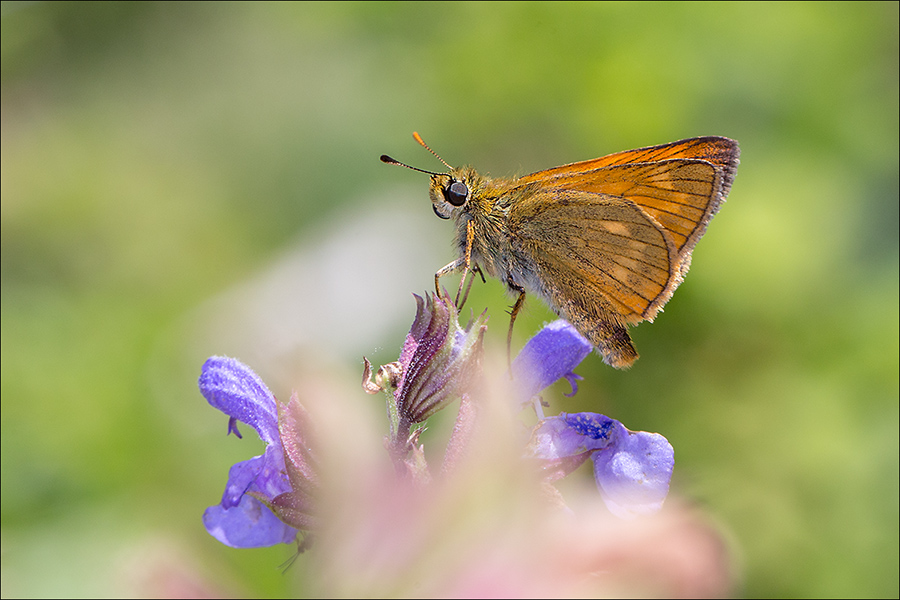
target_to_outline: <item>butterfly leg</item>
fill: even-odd
[[[458,297],[456,302],[458,310],[459,308],[460,310],[465,303],[467,299],[473,283],[474,282],[474,274],[477,273],[481,278],[483,283],[487,283],[483,273],[478,264],[474,264],[471,269],[473,276],[470,278],[461,302],[460,302]]]
[[[466,247],[464,255],[441,269],[435,275],[435,290],[439,296],[441,293],[439,282],[439,278],[463,267],[464,271],[460,280],[458,290],[455,299],[455,304],[459,310],[462,306],[467,298],[472,283],[472,279],[469,280],[469,286],[463,296],[463,287],[470,272],[478,272],[484,282],[484,276],[477,264],[473,266],[471,256],[474,237],[474,227],[471,221],[467,225]],[[462,296],[462,303],[459,301]]]
[[[507,356],[509,365],[511,366],[511,346],[514,323],[519,312],[525,300],[526,293],[524,288],[513,282],[511,278],[507,278],[507,284],[511,289],[519,293],[518,297],[510,311],[510,324],[507,339]]]
[[[455,302],[458,309],[462,307],[460,303],[460,299],[465,281],[469,273],[472,269],[471,264],[472,264],[471,257],[472,247],[474,239],[474,226],[472,221],[468,221],[467,226],[466,244],[464,258],[465,270],[460,280]],[[467,297],[468,293],[468,289],[465,296]],[[470,283],[470,287],[472,279],[469,279]]]
[[[446,265],[435,273],[435,291],[439,297],[441,294],[441,290],[439,282],[440,278],[458,270],[466,264],[464,258],[462,257]]]
[[[472,284],[474,277],[469,277],[470,273],[470,270],[467,265],[460,280],[458,290],[455,299],[455,304],[458,310],[461,309],[467,297]],[[464,283],[468,278],[468,283],[464,296],[463,293]],[[459,301],[462,296],[462,303]]]

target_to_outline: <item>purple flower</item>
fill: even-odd
[[[561,378],[566,378],[572,386],[570,396],[575,394],[577,390],[576,380],[581,378],[572,371],[594,348],[574,327],[565,320],[559,319],[547,325],[533,337],[529,341],[512,363],[511,370],[516,388],[516,396],[526,403],[541,391]]]
[[[664,436],[654,433],[629,431],[618,421],[597,413],[584,412],[560,415],[543,419],[534,430],[529,448],[529,455],[545,462],[545,469],[552,472],[551,479],[555,479],[575,469],[590,456],[594,464],[594,477],[602,498],[611,512],[624,518],[656,512],[661,508],[667,495],[674,466],[674,450]]]
[[[583,412],[543,418],[534,429],[527,451],[528,456],[541,460],[548,480],[556,480],[570,473],[589,457],[593,460],[595,480],[604,501],[610,511],[623,518],[655,512],[660,509],[667,495],[674,466],[674,449],[661,434],[629,431],[618,421],[596,413]],[[560,378],[568,379],[576,390],[574,369],[592,349],[591,344],[566,321],[558,320],[547,326],[531,339],[513,363],[511,369],[516,382],[516,390],[523,403]]]
[[[299,531],[274,514],[270,506],[279,498],[284,502],[284,495],[293,492],[285,463],[285,453],[279,431],[277,401],[267,387],[250,368],[234,359],[225,357],[212,357],[204,363],[199,381],[200,390],[209,403],[229,416],[228,432],[240,436],[236,422],[241,421],[253,427],[267,446],[264,454],[236,464],[231,467],[226,487],[220,504],[209,507],[204,513],[203,520],[207,531],[222,543],[237,548],[263,547],[281,543],[293,543]]]
[[[482,317],[472,322],[463,328],[459,325],[456,306],[445,294],[440,296],[426,295],[425,299],[416,295],[417,313],[405,342],[399,359],[400,379],[394,394],[400,417],[408,419],[412,423],[419,423],[440,410],[461,394],[469,390],[474,378],[480,371],[483,349],[482,344],[485,328]]]
[[[476,387],[482,371],[483,338],[486,327],[483,314],[463,327],[459,325],[457,308],[444,291],[441,295],[426,294],[425,298],[415,295],[417,312],[400,354],[399,360],[381,367],[372,382],[370,362],[364,358],[363,389],[369,393],[386,392],[389,425],[388,448],[398,471],[425,482],[430,478],[422,447],[418,445],[418,437],[425,427],[412,428],[445,407],[458,397],[462,397],[460,418],[464,419],[473,412],[466,400]],[[462,441],[454,435],[445,457],[458,456]],[[454,431],[469,430],[460,426]]]

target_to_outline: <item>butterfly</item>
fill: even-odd
[[[516,178],[493,178],[478,174],[472,166],[451,167],[414,132],[414,138],[449,168],[447,173],[426,172],[384,155],[380,159],[431,175],[430,196],[435,215],[456,221],[458,258],[435,273],[436,289],[441,276],[465,268],[461,289],[467,274],[480,271],[503,281],[518,297],[511,311],[510,343],[513,323],[528,293],[538,296],[586,337],[609,366],[629,368],[638,357],[627,328],[643,321],[653,321],[684,278],[690,266],[692,251],[729,193],[739,162],[739,143],[724,137],[699,137],[614,154],[552,168]]]

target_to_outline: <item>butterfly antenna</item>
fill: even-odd
[[[428,146],[417,132],[413,132],[413,136],[416,141],[425,148],[447,167],[452,171],[453,167],[450,165]]]
[[[387,155],[381,155],[380,160],[385,163],[399,165],[415,171],[421,172],[427,174],[436,176],[443,175],[449,175],[446,173],[439,173],[425,170],[408,165],[393,158]]]

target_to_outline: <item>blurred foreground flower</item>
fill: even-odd
[[[666,497],[674,465],[673,447],[659,434],[628,431],[619,421],[594,413],[564,413],[544,418],[539,392],[563,377],[577,390],[574,369],[592,348],[565,320],[549,324],[531,340],[511,365],[512,379],[483,354],[484,315],[460,327],[455,306],[446,296],[416,297],[417,313],[397,362],[381,367],[374,378],[367,360],[362,385],[368,393],[384,392],[390,428],[384,442],[394,469],[386,471],[372,460],[368,446],[345,449],[370,436],[350,431],[348,399],[328,397],[328,406],[345,406],[333,428],[315,431],[349,458],[322,471],[310,417],[294,395],[288,405],[280,405],[252,370],[232,359],[213,357],[204,366],[199,385],[206,399],[229,415],[229,431],[237,434],[236,419],[252,425],[268,445],[265,454],[233,466],[221,505],[209,507],[203,519],[210,533],[229,546],[250,547],[292,542],[299,530],[317,535],[316,583],[326,595],[419,595],[482,596],[618,594],[720,595],[728,591],[729,571],[719,536],[697,518],[671,510],[656,516]],[[459,413],[444,455],[440,478],[432,478],[420,439],[425,420],[460,397]],[[567,494],[568,511],[560,511],[541,492],[590,458],[598,492]],[[514,413],[531,402],[539,418],[528,439]],[[679,541],[696,538],[696,559]],[[643,515],[643,519],[621,520],[609,514],[626,517]]]

